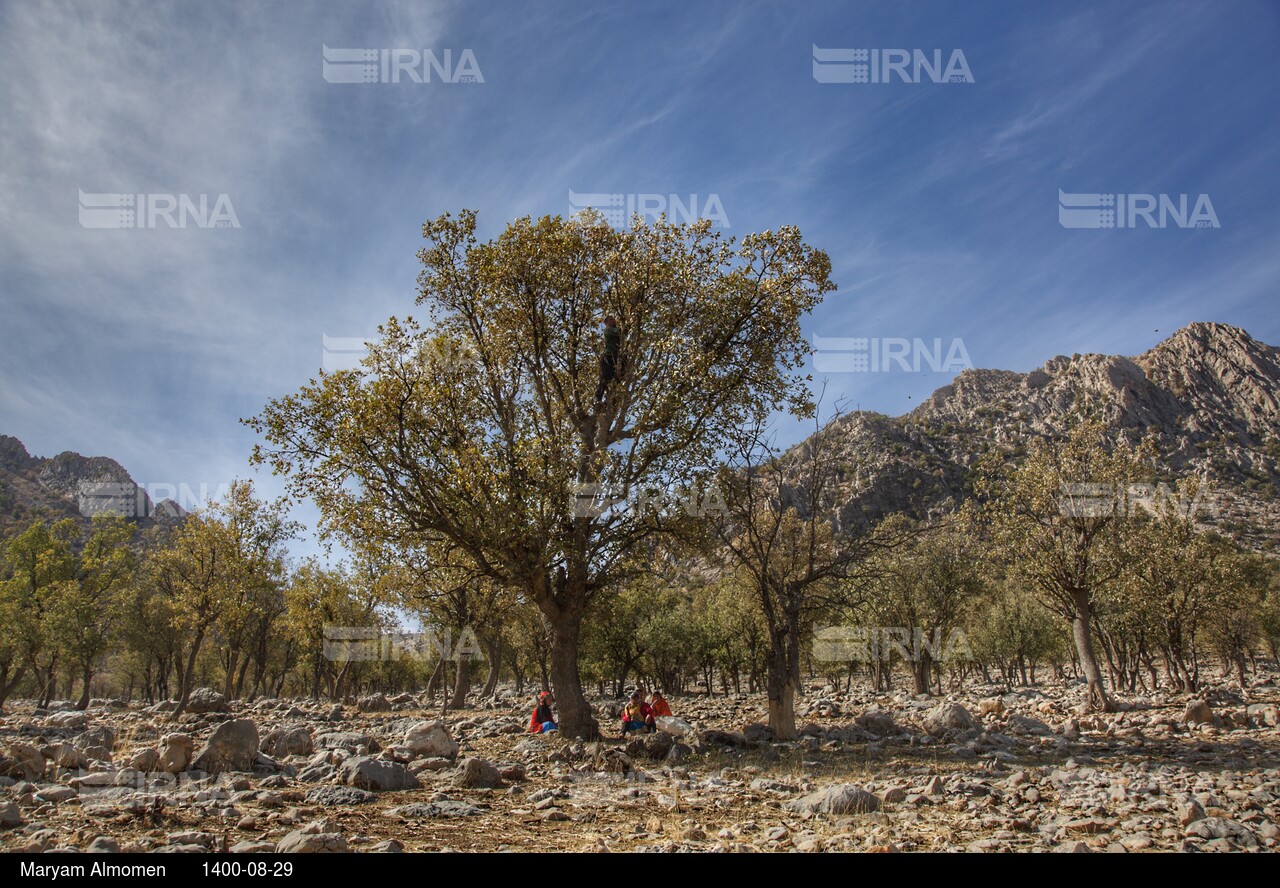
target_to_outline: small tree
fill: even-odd
[[[37,519],[28,528],[5,541],[3,552],[3,582],[0,586],[0,599],[7,603],[11,623],[6,631],[17,653],[13,676],[4,690],[6,694],[14,688],[28,670],[34,675],[38,699],[42,705],[47,705],[54,695],[61,651],[52,634],[51,615],[56,604],[64,595],[71,594],[75,583],[76,561],[72,545],[81,532],[75,520],[65,519],[50,525]]]
[[[717,526],[722,555],[731,570],[742,571],[764,618],[769,640],[766,675],[769,726],[778,738],[795,739],[795,698],[800,687],[803,632],[809,617],[818,609],[847,603],[847,595],[859,585],[853,581],[866,576],[871,556],[897,546],[913,535],[902,522],[888,522],[872,527],[841,527],[835,481],[838,468],[836,416],[790,453],[780,455],[758,425],[740,438],[730,456],[730,468],[720,474],[727,513]]]
[[[65,655],[66,661],[76,669],[83,685],[77,708],[83,710],[88,707],[92,680],[109,648],[115,641],[123,611],[125,596],[136,568],[136,557],[130,545],[134,527],[125,519],[116,517],[95,517],[93,521],[92,531],[80,555],[75,581],[64,584],[61,595],[52,603],[49,612],[52,638]]]
[[[1095,420],[1080,421],[1063,441],[1033,440],[1022,463],[1012,466],[986,463],[975,484],[986,503],[986,518],[997,551],[1003,557],[1011,579],[1037,592],[1047,606],[1070,623],[1076,650],[1087,681],[1089,708],[1109,712],[1112,708],[1095,650],[1093,621],[1105,595],[1114,591],[1125,570],[1125,537],[1132,528],[1126,491],[1144,475],[1139,452],[1124,440],[1109,442],[1103,425]]]
[[[955,634],[960,630],[965,610],[988,592],[977,541],[967,530],[967,511],[953,525],[932,529],[901,550],[889,553],[881,566],[884,575],[875,583],[869,604],[872,613],[882,627],[894,627],[902,631],[901,646],[910,660],[915,694],[929,694],[932,690],[932,675],[939,658],[954,647]]]

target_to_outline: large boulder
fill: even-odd
[[[683,719],[672,716],[661,716],[654,719],[658,730],[664,731],[676,738],[692,737],[696,732],[692,725]]]
[[[306,825],[289,833],[276,844],[276,853],[347,853],[349,849],[346,839],[334,829],[332,824],[320,821]]]
[[[306,799],[309,804],[315,804],[325,806],[345,806],[362,804],[374,801],[378,797],[372,792],[351,786],[324,786],[310,790],[307,794]]]
[[[202,687],[191,692],[185,711],[196,714],[229,712],[230,708],[226,698],[220,693],[210,688]]]
[[[1260,725],[1271,727],[1280,726],[1280,707],[1275,704],[1252,704],[1246,707],[1247,716]]]
[[[0,804],[0,828],[15,828],[23,825],[24,821],[17,805],[11,801],[2,801]]]
[[[157,770],[172,774],[176,774],[187,770],[190,765],[194,748],[193,739],[187,734],[178,732],[165,735],[162,739],[159,761]]]
[[[357,703],[358,709],[363,712],[388,712],[392,711],[393,707],[390,701],[382,694],[375,694],[360,698]]]
[[[924,729],[931,736],[940,737],[955,733],[961,733],[980,729],[980,725],[968,710],[958,703],[942,703],[927,713],[923,720]]]
[[[299,726],[276,729],[270,732],[263,738],[261,747],[262,751],[273,756],[310,755],[313,751],[314,746],[311,733],[307,728]]]
[[[633,759],[642,757],[655,761],[664,760],[674,745],[674,738],[663,730],[652,734],[646,734],[631,741],[626,748],[627,755]]]
[[[103,748],[110,752],[115,749],[116,737],[115,733],[110,727],[103,725],[96,725],[88,729],[75,739],[75,745],[86,752],[95,748]]]
[[[1223,726],[1223,720],[1215,714],[1210,706],[1205,700],[1194,699],[1189,701],[1183,716],[1183,721],[1188,724],[1209,724],[1219,728]]]
[[[443,721],[433,722],[421,722],[412,726],[406,731],[404,745],[416,756],[455,759],[460,747],[451,737]]]
[[[880,806],[880,800],[873,794],[857,786],[849,784],[837,784],[822,789],[801,798],[785,803],[786,809],[799,813],[844,815],[876,812]]]
[[[498,788],[502,786],[503,782],[500,771],[493,765],[485,760],[477,758],[466,758],[460,764],[459,771],[454,781],[457,786],[467,788]]]
[[[3,776],[9,776],[17,779],[38,780],[42,778],[45,770],[45,761],[43,755],[36,747],[23,743],[11,743],[6,748],[6,757],[8,761],[6,767],[7,773]]]
[[[234,719],[218,725],[192,763],[192,768],[213,774],[230,771],[252,772],[258,759],[259,747],[259,737],[256,725],[249,719]]]
[[[44,757],[49,759],[59,768],[74,770],[84,769],[88,767],[88,760],[83,752],[71,743],[59,743],[46,748],[43,752]]]
[[[855,718],[855,724],[864,731],[878,737],[884,737],[895,734],[898,728],[891,715],[883,710],[874,709],[863,713]]]
[[[345,785],[373,791],[392,791],[416,788],[420,785],[416,777],[400,764],[367,756],[352,756],[341,764],[339,772]]]
[[[155,748],[145,747],[132,754],[126,762],[126,767],[142,772],[152,772],[159,769],[161,758],[159,753]]]
[[[61,729],[77,729],[86,727],[90,718],[86,713],[77,711],[66,711],[64,712],[55,712],[49,715],[45,721],[46,726]]]

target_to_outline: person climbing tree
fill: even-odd
[[[614,316],[606,316],[603,322],[605,326],[604,337],[605,342],[604,349],[600,359],[599,382],[595,394],[595,403],[603,403],[605,393],[610,383],[619,375],[620,363],[621,334]]]

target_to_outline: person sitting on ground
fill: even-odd
[[[651,699],[651,708],[655,717],[671,717],[673,713],[668,702],[663,696],[659,689],[655,689],[652,694]]]
[[[551,708],[554,699],[549,691],[542,691],[536,701],[528,730],[529,733],[544,733],[559,730]]]
[[[644,702],[640,691],[632,692],[629,702],[623,709],[621,731],[624,739],[630,731],[652,732],[655,730],[653,713],[648,704]]]

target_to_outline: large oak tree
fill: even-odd
[[[359,370],[322,374],[295,394],[272,401],[252,423],[267,439],[256,456],[289,477],[292,493],[315,500],[328,530],[352,529],[417,546],[439,540],[466,554],[479,571],[536,604],[547,626],[561,728],[570,735],[593,736],[599,730],[580,687],[577,655],[582,618],[591,600],[641,570],[651,546],[686,533],[699,518],[685,511],[582,502],[583,493],[604,490],[633,499],[640,490],[688,484],[710,466],[736,430],[780,409],[800,414],[813,410],[800,370],[808,349],[799,322],[833,287],[828,256],[806,245],[794,227],[745,236],[739,243],[711,231],[709,224],[634,223],[626,230],[611,229],[598,215],[516,220],[491,241],[478,240],[474,212],[425,223],[419,302],[429,317],[388,320]],[[600,404],[594,399],[605,314],[617,317],[621,333],[621,373]]]

